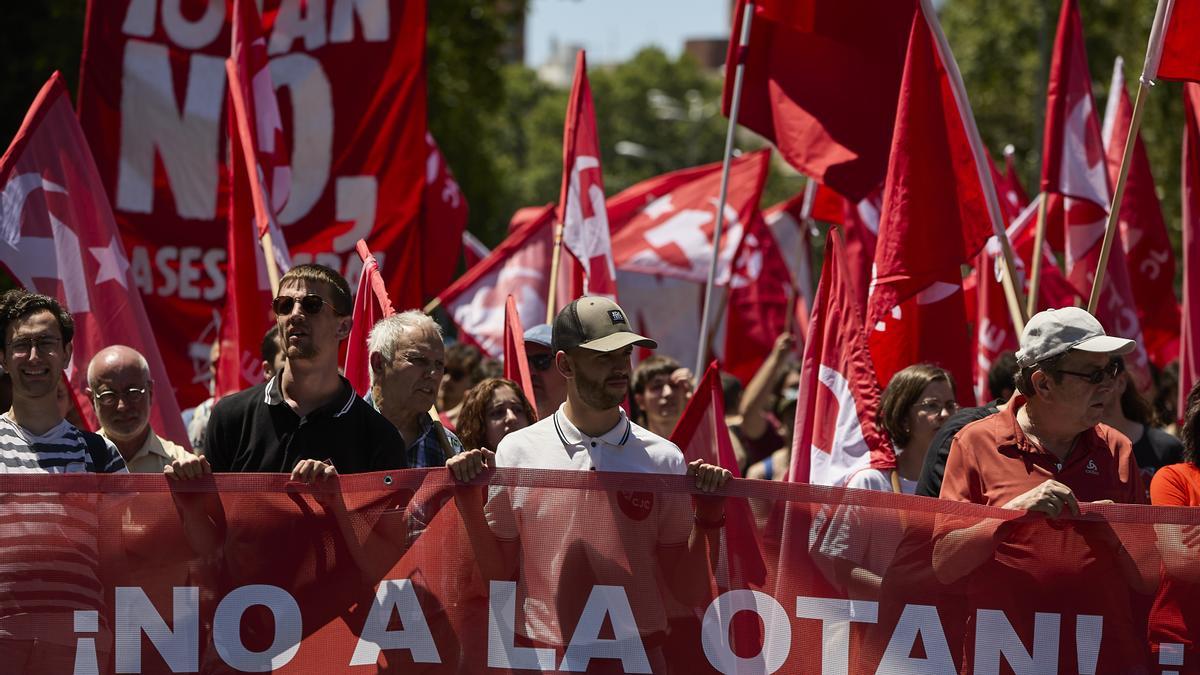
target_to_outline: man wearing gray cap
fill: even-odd
[[[529,365],[538,416],[539,419],[544,419],[554,413],[566,400],[566,380],[555,366],[554,359],[555,353],[552,349],[552,327],[548,324],[539,324],[525,330],[523,338]]]
[[[1118,431],[1099,422],[1123,364],[1119,357],[1135,349],[1134,341],[1106,335],[1099,322],[1083,309],[1070,307],[1039,312],[1025,325],[1017,355],[1016,394],[1005,410],[965,426],[953,439],[940,492],[940,498],[1044,514],[1051,519],[1080,512],[1080,502],[1139,503],[1146,499],[1130,441]],[[1105,672],[1139,672],[1142,657],[1130,605],[1130,587],[1146,592],[1157,580],[1146,579],[1108,523],[1079,521],[1050,527],[1040,519],[965,521],[945,513],[936,525],[933,566],[939,580],[948,583],[967,576],[968,606],[998,609],[1010,616],[1032,616],[1034,611],[1067,611],[1104,616],[1102,661],[1113,667]],[[973,644],[974,613],[970,612],[964,644]],[[1126,583],[1093,582],[1123,578]]]
[[[658,579],[665,579],[675,597],[694,607],[709,601],[709,551],[717,544],[724,521],[724,503],[718,499],[699,499],[693,514],[687,495],[651,492],[546,490],[533,487],[494,487],[484,509],[481,490],[461,490],[455,493],[485,579],[518,579],[517,605],[524,608],[514,627],[518,640],[548,650],[575,649],[581,637],[569,628],[579,615],[563,614],[562,607],[582,607],[592,588],[572,581],[582,569],[590,569],[596,583],[623,587],[637,619],[634,635],[618,635],[627,672],[662,672],[667,620]],[[474,449],[450,459],[446,464],[457,479],[468,481],[490,466],[585,471],[681,474],[695,475],[696,487],[708,493],[726,484],[731,472],[699,461],[688,464],[677,446],[632,422],[620,407],[630,388],[632,347],[657,348],[655,341],[633,332],[622,308],[607,298],[586,296],[567,305],[554,319],[552,339],[556,367],[567,382],[565,403],[537,423],[505,436],[495,453]],[[542,552],[546,555],[519,556],[521,550]],[[662,575],[644,572],[658,566]],[[537,667],[513,662],[513,667]],[[618,566],[604,561],[623,560]]]

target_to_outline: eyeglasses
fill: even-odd
[[[950,414],[954,414],[959,408],[957,402],[953,400],[942,402],[935,399],[929,399],[916,403],[917,410],[928,414],[937,414],[944,411]]]
[[[123,391],[111,390],[96,393],[95,398],[98,404],[107,408],[115,407],[120,400],[124,400],[127,404],[134,405],[140,403],[146,396],[149,390],[148,388],[140,388],[130,387]]]
[[[39,353],[46,354],[57,353],[62,343],[61,338],[49,337],[40,337],[38,338],[29,338],[13,340],[9,344],[9,348],[14,355],[23,357],[30,355],[35,346]]]
[[[550,354],[539,354],[528,357],[528,362],[533,369],[539,371],[545,371],[549,370],[553,362],[553,356]]]
[[[275,298],[272,303],[272,309],[277,316],[286,316],[291,314],[298,300],[302,312],[307,315],[313,315],[317,314],[322,310],[323,306],[328,304],[332,309],[333,305],[317,294],[308,294],[298,299],[291,296],[279,296]]]
[[[1108,366],[1096,370],[1090,373],[1082,373],[1058,369],[1057,372],[1082,378],[1090,384],[1095,385],[1099,384],[1108,379],[1114,379],[1124,371],[1124,365],[1123,361],[1118,359],[1110,362]]]

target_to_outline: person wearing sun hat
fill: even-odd
[[[1017,352],[1016,393],[1005,410],[965,426],[952,440],[939,498],[1043,514],[1051,520],[1080,514],[1080,503],[1145,503],[1145,493],[1129,439],[1100,421],[1123,362],[1120,358],[1137,347],[1132,340],[1107,335],[1098,320],[1081,308],[1069,307],[1043,311],[1033,316],[1022,331]],[[1113,667],[1104,672],[1141,672],[1144,647],[1130,607],[1131,588],[1148,593],[1158,581],[1140,572],[1121,540],[1106,522],[1067,522],[1051,525],[1039,519],[965,521],[948,515],[939,519],[934,535],[933,571],[946,584],[966,578],[968,609],[983,607],[1002,610],[1007,616],[1033,616],[1034,612],[1066,611],[1104,616],[1101,660]],[[974,618],[969,620],[963,644],[974,644]]]
[[[619,573],[621,565],[596,567],[597,583],[624,587],[635,614],[644,652],[632,655],[639,672],[662,672],[665,668],[662,649],[668,629],[662,594],[670,592],[690,606],[703,607],[708,601],[708,549],[717,544],[724,521],[724,502],[718,498],[697,499],[694,512],[686,494],[649,492],[544,490],[524,487],[493,487],[484,507],[482,490],[455,492],[482,571],[488,580],[517,578],[524,611],[514,627],[519,641],[560,650],[576,641],[560,622],[558,607],[574,604],[589,587],[571,583],[568,551],[601,550],[595,555],[622,555],[633,570],[661,569],[661,575]],[[695,477],[696,487],[707,493],[722,487],[731,475],[729,471],[701,461],[687,463],[678,446],[631,421],[621,406],[630,389],[632,348],[656,349],[657,342],[633,331],[625,312],[609,298],[584,296],[562,308],[552,324],[551,346],[555,367],[567,381],[567,400],[552,414],[503,438],[494,454],[484,449],[468,451],[446,462],[456,479],[468,482],[490,467],[638,473],[687,474]],[[520,551],[562,552],[524,565]],[[659,587],[660,577],[670,585],[671,591]],[[617,547],[621,550],[603,553],[605,547]]]

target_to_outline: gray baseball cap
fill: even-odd
[[[555,352],[568,350],[578,347],[600,352],[612,352],[633,344],[655,350],[658,344],[653,340],[633,332],[624,311],[612,300],[597,296],[584,296],[570,303],[559,312],[554,320],[552,334],[552,348]]]
[[[550,325],[546,323],[542,323],[524,330],[523,341],[537,344],[549,348],[552,343],[552,329]]]
[[[1015,353],[1019,367],[1027,367],[1043,360],[1057,356],[1073,349],[1095,353],[1105,353],[1117,356],[1128,354],[1136,348],[1134,340],[1107,335],[1098,320],[1086,311],[1076,306],[1040,311],[1028,321],[1020,338],[1020,349]]]

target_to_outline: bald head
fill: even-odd
[[[150,382],[150,371],[148,363],[143,355],[130,347],[122,345],[116,345],[102,349],[90,361],[87,372],[87,378],[90,389],[96,390],[97,384],[97,378],[109,376],[119,371],[128,371],[141,375],[143,384]]]

